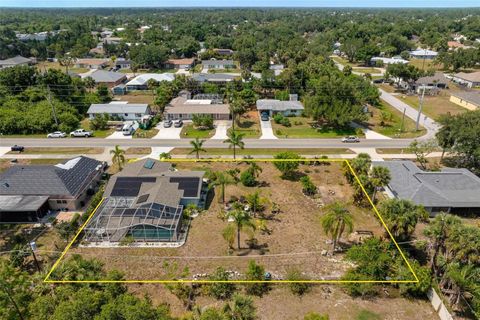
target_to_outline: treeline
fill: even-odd
[[[0,134],[27,134],[46,133],[56,130],[67,131],[76,130],[88,107],[92,103],[98,103],[105,99],[102,89],[95,93],[87,91],[85,84],[81,79],[73,78],[59,70],[51,69],[41,74],[33,67],[21,66],[0,70]]]

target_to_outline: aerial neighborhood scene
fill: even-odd
[[[208,1],[168,3],[88,0],[84,3],[8,0],[0,2],[0,319],[109,320],[228,320],[281,319],[315,320],[480,319],[480,9],[477,1],[442,1],[442,8],[415,0],[389,4],[373,0],[360,4],[347,0],[331,4],[247,1],[240,7]]]

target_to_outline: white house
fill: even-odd
[[[410,56],[411,58],[424,59],[434,59],[437,57],[438,53],[438,52],[432,50],[424,49],[418,48],[420,49],[415,50],[410,52]]]
[[[258,111],[262,113],[263,112],[267,112],[271,117],[275,114],[280,113],[286,116],[299,116],[303,112],[304,108],[303,104],[299,101],[297,99],[296,95],[290,95],[290,101],[282,101],[274,99],[261,99],[256,101],[256,106]]]
[[[376,65],[378,60],[379,61],[380,61],[385,65],[400,63],[401,64],[405,64],[409,63],[409,61],[397,56],[391,58],[383,57],[374,57],[371,59],[371,63],[372,65]]]
[[[148,89],[148,81],[152,79],[158,82],[164,81],[168,81],[169,82],[173,81],[175,77],[173,73],[148,73],[146,74],[142,74],[138,76],[126,83],[127,91],[138,90],[144,90]]]
[[[130,104],[124,101],[114,101],[108,104],[92,104],[89,108],[87,112],[90,119],[92,119],[101,114],[108,114],[112,119],[140,121],[146,116],[150,115],[151,110],[148,104]]]

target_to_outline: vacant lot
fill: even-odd
[[[370,208],[360,209],[351,204],[352,190],[343,177],[341,162],[321,165],[301,165],[296,176],[309,175],[318,189],[318,195],[312,198],[304,195],[300,181],[282,180],[279,171],[270,163],[258,163],[262,169],[257,187],[245,187],[241,183],[226,186],[226,201],[231,202],[259,190],[265,207],[263,211],[258,212],[254,220],[258,227],[255,232],[247,231],[241,233],[240,249],[237,249],[236,239],[231,251],[221,233],[229,223],[225,217],[225,207],[220,201],[220,189],[216,187],[210,206],[192,221],[186,243],[181,248],[140,248],[136,247],[112,248],[79,248],[71,249],[65,258],[74,253],[83,254],[87,257],[95,257],[106,263],[106,268],[124,271],[127,279],[137,280],[144,279],[169,279],[176,277],[190,278],[195,274],[211,273],[218,265],[240,273],[239,278],[245,272],[248,262],[254,260],[263,265],[275,278],[284,279],[287,271],[293,267],[303,271],[307,279],[338,278],[352,265],[342,259],[343,253],[325,256],[320,253],[324,250],[331,251],[329,238],[322,229],[320,219],[326,212],[328,205],[336,201],[340,202],[352,213],[354,221],[354,230],[368,230],[379,236],[384,232]],[[242,163],[184,163],[176,164],[180,170],[212,170],[224,172],[237,168],[243,171],[250,164]],[[348,234],[344,234],[341,245],[344,249],[350,245]],[[188,270],[188,275],[181,275],[183,270]],[[273,212],[273,207],[278,207],[279,212]],[[169,268],[165,267],[166,262],[170,263]]]
[[[312,119],[305,117],[288,117],[291,125],[290,127],[275,123],[275,122],[272,118],[272,125],[273,131],[276,136],[280,138],[337,138],[349,135],[355,135],[356,133],[355,129],[351,128],[337,129],[325,127],[317,128],[312,127],[316,123]]]
[[[425,96],[423,105],[422,112],[429,117],[436,120],[441,116],[447,114],[456,115],[467,111],[468,110],[449,101],[451,92],[455,91],[455,89],[450,89],[441,91],[439,95],[433,96]],[[397,97],[414,108],[418,110],[420,102],[420,97],[416,95],[409,96],[403,95]]]

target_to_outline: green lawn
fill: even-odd
[[[112,134],[115,130],[112,128],[110,128],[106,130],[91,130],[90,127],[89,119],[85,118],[87,119],[85,119],[81,121],[81,128],[86,129],[84,130],[89,130],[93,131],[93,137],[98,138],[104,138]]]
[[[412,138],[420,136],[425,134],[426,130],[421,126],[419,131],[415,131],[415,122],[411,119],[405,116],[403,126],[403,131],[401,131],[402,125],[402,120],[403,114],[383,101],[381,101],[381,105],[377,107],[370,107],[369,110],[373,115],[367,122],[369,129],[377,132],[383,135],[388,136],[394,138]],[[381,124],[381,112],[386,112],[390,113],[392,117],[390,121],[385,121],[383,127]]]
[[[54,148],[42,147],[33,147],[31,148],[27,148],[20,154],[99,154],[103,152],[103,148],[97,148],[81,147],[75,148],[77,147],[58,147]],[[9,154],[18,154],[18,152],[9,152]]]
[[[0,135],[0,139],[3,138],[46,138],[47,136],[46,132],[45,134],[23,134],[5,135]]]
[[[348,65],[352,67],[360,67],[361,65],[361,63],[351,63],[346,59],[345,59],[341,57],[335,56],[331,58],[333,59],[333,60],[345,66]]]
[[[159,130],[155,128],[152,128],[147,130],[141,129],[140,128],[136,130],[133,136],[133,138],[151,138],[158,134]]]
[[[193,125],[194,124],[188,124],[183,126],[181,133],[181,137],[184,138],[190,138],[188,139],[195,138],[204,139],[209,138],[214,135],[215,131],[215,129],[207,130],[196,129]]]
[[[354,128],[339,129],[329,128],[321,128],[317,129],[312,127],[311,124],[315,122],[309,118],[303,117],[289,117],[291,127],[287,127],[276,123],[272,120],[272,125],[273,131],[276,136],[280,138],[338,138],[349,135],[355,135],[357,134]]]
[[[264,149],[260,148],[240,149],[237,148],[236,153],[239,155],[252,155],[250,156],[259,155],[273,155],[277,154],[281,152],[291,151],[297,153],[301,155],[319,155],[317,156],[332,154],[350,154],[354,153],[349,149],[345,148],[310,148],[288,149],[278,149],[274,148]],[[205,152],[200,153],[200,156],[210,156],[229,155],[233,154],[233,150],[226,148],[207,148]],[[176,148],[169,152],[173,155],[188,155],[192,149],[188,148]]]
[[[381,73],[381,70],[374,68],[362,67],[358,67],[360,68],[353,68],[354,73],[355,72],[364,73],[377,74]]]
[[[255,112],[255,116],[251,116],[253,115],[253,113],[249,113],[249,114],[242,116],[239,121],[235,123],[235,131],[242,133],[246,139],[253,138],[259,138],[261,134],[261,131],[259,122],[258,118]],[[232,127],[228,129],[228,133],[229,132],[233,129]]]

